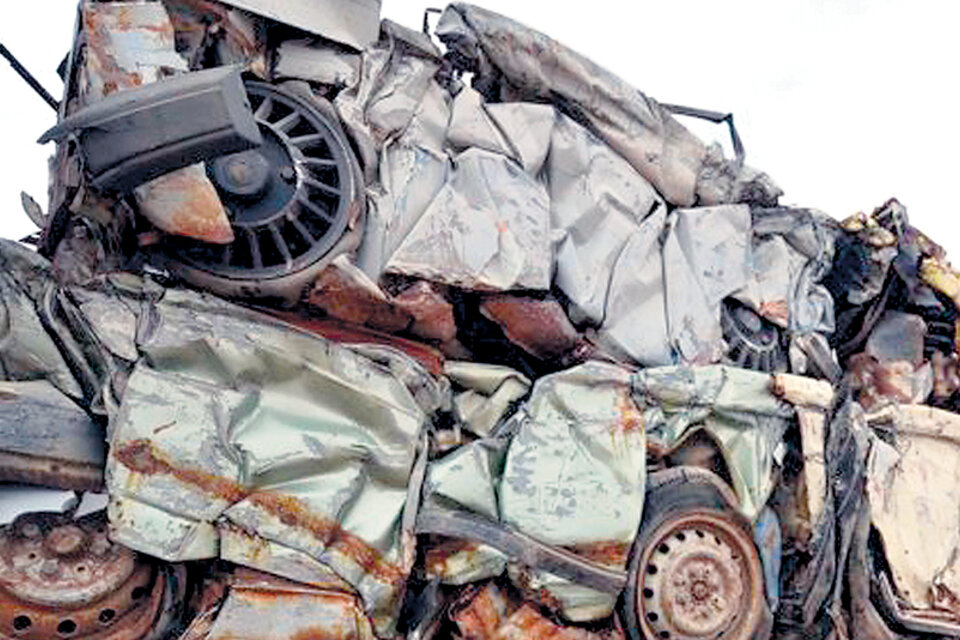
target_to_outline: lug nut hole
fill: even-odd
[[[62,635],[67,636],[72,634],[76,631],[77,627],[76,623],[70,619],[65,619],[58,624],[57,628],[57,632]]]
[[[24,631],[28,629],[32,626],[32,621],[29,616],[23,615],[18,615],[13,620],[13,630],[20,632]]]

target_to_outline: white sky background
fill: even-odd
[[[769,173],[785,191],[782,203],[815,207],[840,218],[860,210],[869,211],[893,195],[907,206],[912,223],[946,247],[960,264],[960,240],[951,185],[958,185],[955,166],[960,145],[960,121],[956,115],[960,2],[921,0],[706,0],[561,2],[542,0],[479,0],[483,6],[504,13],[573,47],[660,101],[734,113],[750,164]],[[32,225],[21,210],[19,192],[25,190],[46,205],[47,157],[53,148],[36,146],[35,139],[54,122],[54,112],[0,60],[0,141],[0,236],[18,238],[32,231]],[[6,0],[0,39],[59,100],[62,89],[54,70],[71,44],[76,0]],[[419,29],[426,0],[384,0],[382,16]],[[692,125],[696,133],[726,140],[726,129]]]

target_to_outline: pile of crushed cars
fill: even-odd
[[[73,48],[60,70],[66,87],[56,125],[41,138],[56,142],[48,212],[25,197],[25,210],[42,229],[30,244],[0,241],[0,477],[0,497],[25,484],[89,494],[59,512],[38,512],[28,504],[0,532],[0,638],[301,639],[311,638],[610,639],[869,639],[960,636],[960,375],[956,342],[960,280],[937,245],[912,226],[897,200],[839,222],[815,210],[778,206],[779,190],[769,176],[748,167],[730,116],[659,103],[545,35],[478,7],[453,3],[416,32],[379,17],[379,0],[81,0]],[[692,115],[731,125],[733,157],[693,136],[679,121]],[[109,497],[104,511],[78,509],[92,493]]]

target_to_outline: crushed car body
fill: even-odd
[[[960,637],[958,274],[938,245],[912,226],[898,200],[839,221],[811,208],[783,206],[774,180],[748,165],[730,115],[660,103],[545,34],[478,7],[456,2],[420,32],[379,18],[380,1],[81,0],[56,123],[39,141],[55,142],[48,212],[24,196],[26,213],[43,228],[34,246],[0,239],[0,483],[0,496],[26,484],[85,496],[43,513],[25,503],[0,529],[0,638],[298,639],[329,638],[642,640]],[[734,157],[692,135],[681,120],[692,116],[729,124]]]

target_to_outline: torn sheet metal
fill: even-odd
[[[597,362],[591,362],[572,369],[545,377],[537,381],[530,399],[523,407],[524,416],[508,450],[499,491],[500,510],[503,521],[545,542],[564,545],[616,540],[630,543],[636,533],[642,511],[646,453],[644,428],[640,410],[631,397],[631,379],[629,370]]]
[[[505,157],[472,147],[456,157],[452,174],[387,263],[386,272],[422,278],[471,289],[499,291],[515,289],[549,289],[553,262],[549,233],[549,200],[544,188]]]
[[[530,604],[522,604],[518,607],[507,599],[503,591],[491,582],[475,592],[471,593],[459,603],[450,619],[457,625],[460,636],[466,640],[524,640],[528,638],[549,638],[553,640],[622,640],[624,634],[618,629],[595,631],[574,627],[565,627],[547,618]]]
[[[103,466],[106,456],[103,427],[92,420],[90,415],[46,381],[39,380],[28,382],[0,382],[0,482],[16,482],[81,491],[97,491],[103,486]]]
[[[582,337],[571,323],[559,302],[551,298],[541,299],[525,296],[506,294],[487,296],[480,305],[480,312],[486,317],[499,325],[508,339],[528,353],[541,360],[550,361],[560,361],[580,345]]]
[[[187,65],[175,50],[174,28],[161,2],[96,2],[85,0],[81,5],[81,18],[86,44],[86,53],[80,76],[80,106],[89,106],[109,95],[156,82],[168,75],[187,71]],[[233,233],[225,210],[202,165],[194,165],[160,177],[156,185],[149,183],[140,186],[134,192],[142,214],[159,228],[170,233],[190,236],[213,243],[227,243],[233,241]]]
[[[436,33],[452,52],[456,65],[479,76],[475,83],[488,97],[550,101],[562,100],[568,108],[587,120],[593,130],[614,150],[629,161],[671,204],[692,207],[702,192],[707,204],[723,204],[732,200],[721,200],[716,194],[733,192],[734,188],[718,189],[716,183],[722,179],[739,176],[738,165],[730,166],[728,172],[705,171],[706,148],[661,106],[619,78],[586,58],[544,35],[505,17],[475,6],[457,3],[446,8],[437,26]],[[503,87],[497,87],[500,73],[504,79]],[[701,173],[706,180],[700,188]]]
[[[437,87],[434,77],[440,67],[437,61],[410,56],[403,56],[393,50],[374,46],[361,52],[360,83],[340,92],[334,102],[338,115],[356,143],[367,181],[372,183],[377,167],[377,156],[387,140],[404,132],[428,95]],[[447,127],[445,118],[441,127]],[[440,104],[448,98],[445,94]],[[428,111],[427,116],[436,116]]]
[[[926,322],[921,316],[888,310],[884,312],[867,339],[864,352],[853,355],[848,360],[847,366],[853,388],[859,390],[859,401],[867,411],[892,401],[910,404],[922,403],[934,391],[935,375],[932,365],[924,360],[924,341],[927,330]]]
[[[503,465],[506,441],[498,439],[481,439],[462,446],[442,458],[432,461],[428,468],[425,486],[425,495],[434,501],[439,500],[441,504],[452,504],[484,516],[492,520],[497,520],[499,516],[499,508],[496,490]]]
[[[245,571],[235,575],[231,580],[227,597],[217,613],[207,640],[287,640],[303,638],[322,638],[326,640],[373,640],[375,636],[355,595],[335,590],[311,588],[300,584],[288,582],[263,574]]]
[[[21,381],[47,379],[62,392],[75,399],[82,397],[83,391],[79,382],[75,379],[69,363],[55,340],[47,331],[38,309],[42,300],[49,297],[53,274],[50,264],[34,251],[12,241],[0,239],[0,329],[0,378],[11,381]]]
[[[89,105],[113,93],[153,83],[170,74],[187,71],[186,63],[175,50],[174,29],[162,2],[137,1],[103,2],[85,0],[81,4],[82,34],[86,43],[84,63],[80,70],[79,99],[81,105]]]
[[[267,78],[266,46],[266,26],[261,18],[227,6],[215,0],[163,0],[174,28],[178,52],[187,60],[191,69],[195,70],[212,66],[241,65],[259,78]]]
[[[284,576],[299,583],[322,589],[333,590],[348,593],[352,592],[352,587],[329,567],[307,553],[260,537],[230,523],[219,523],[218,530],[220,546],[219,554],[222,559],[240,566],[267,573],[273,576]]]
[[[451,167],[443,148],[449,114],[449,95],[436,81],[431,81],[424,90],[422,97],[401,135],[386,145],[378,159],[371,133],[365,124],[344,120],[350,125],[355,139],[366,140],[367,144],[360,144],[361,155],[365,157],[368,180],[372,181],[374,167],[379,173],[376,181],[368,190],[368,212],[363,240],[358,250],[356,262],[372,279],[379,279],[386,262],[419,219],[447,180]],[[341,116],[347,111],[362,119],[359,104],[348,98],[348,92],[343,91],[335,103]]]
[[[897,237],[893,232],[879,225],[875,217],[858,214],[839,223],[844,232],[838,235],[836,241],[836,252],[831,272],[827,277],[827,285],[836,300],[845,301],[852,305],[861,305],[869,302],[881,294],[890,268],[897,254]]]
[[[455,585],[462,585],[502,575],[506,569],[507,557],[490,546],[475,541],[452,539],[429,545],[425,555],[424,568],[428,579],[438,579],[442,584]]]
[[[38,142],[59,141],[71,134],[77,137],[92,187],[126,192],[151,178],[205,160],[258,146],[262,141],[237,67],[220,67],[178,76],[109,95],[74,113],[43,134]]]
[[[471,147],[480,148],[512,158],[517,162],[531,175],[536,176],[544,164],[550,144],[551,134],[556,116],[553,106],[533,103],[517,102],[486,104],[478,91],[468,87],[463,87],[453,101],[447,141],[456,150],[464,150]]]
[[[634,396],[642,411],[638,418],[650,437],[666,450],[673,449],[694,432],[702,428],[719,444],[732,479],[732,486],[740,501],[739,510],[752,521],[757,515],[773,491],[775,452],[795,412],[793,406],[774,395],[771,375],[720,365],[700,367],[665,367],[641,370],[633,376]]]
[[[379,29],[380,0],[220,0],[225,4],[236,7],[338,42],[349,45],[357,49],[363,49],[377,40]]]
[[[341,255],[323,270],[317,278],[308,294],[308,301],[310,305],[322,310],[329,316],[348,323],[364,325],[389,333],[408,332],[420,338],[447,344],[455,339],[457,332],[452,305],[428,282],[419,280],[394,296],[390,296],[378,286],[345,255]]]
[[[874,440],[868,466],[867,487],[873,524],[879,532],[898,596],[910,607],[917,609],[935,609],[952,612],[955,622],[960,621],[960,515],[957,510],[960,499],[960,417],[953,413],[921,405],[902,405],[868,416],[871,426],[882,438]]]
[[[820,522],[826,508],[826,501],[828,497],[826,455],[827,418],[834,399],[834,389],[828,382],[795,375],[778,374],[773,376],[771,388],[772,392],[795,407],[800,434],[803,482],[802,504],[798,507],[794,516],[811,527],[816,523]]]
[[[309,303],[325,312],[332,317],[345,322],[369,326],[389,332],[399,332],[405,330],[413,321],[412,315],[405,310],[397,307],[391,303],[386,294],[358,268],[352,262],[346,254],[337,257],[320,273],[308,295]]]
[[[453,305],[429,282],[421,280],[414,283],[391,298],[393,305],[410,314],[414,319],[408,331],[421,338],[446,343],[456,339],[457,327],[455,322]]]
[[[672,211],[669,215],[663,208],[658,208],[637,227],[619,253],[610,283],[604,322],[598,332],[598,339],[606,346],[646,366],[665,365],[674,363],[705,364],[719,361],[725,350],[720,323],[720,306],[722,299],[743,287],[751,276],[750,211],[745,205],[734,205]]]

